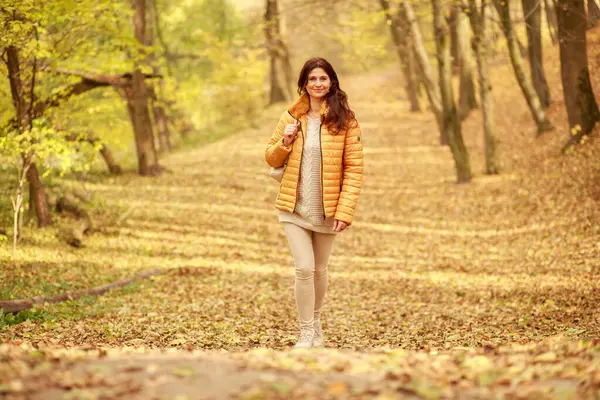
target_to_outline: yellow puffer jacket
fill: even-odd
[[[361,131],[357,121],[348,131],[342,131],[335,135],[329,132],[326,126],[321,126],[322,167],[321,172],[321,183],[325,214],[325,218],[333,217],[350,225],[353,220],[356,205],[361,189],[363,177],[363,157]],[[277,209],[293,212],[296,205],[300,168],[304,144],[304,137],[307,130],[307,115],[310,106],[308,95],[305,93],[282,115],[273,134],[269,141],[265,153],[266,162],[272,167],[281,167],[289,154],[289,160],[282,179],[276,202]],[[283,132],[287,124],[293,124],[300,119],[301,131],[291,147],[287,148],[283,145]],[[321,111],[321,117],[327,113],[327,103],[324,101]]]

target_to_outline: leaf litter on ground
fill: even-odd
[[[88,184],[89,190],[104,197],[108,206],[132,208],[131,216],[117,226],[92,235],[83,249],[67,249],[49,231],[27,232],[17,265],[2,262],[0,293],[10,299],[75,290],[107,283],[157,266],[170,272],[96,298],[40,306],[0,327],[1,393],[8,396],[59,396],[66,391],[94,389],[85,396],[142,398],[153,387],[165,398],[188,395],[200,379],[228,384],[205,395],[250,398],[412,398],[597,398],[599,386],[600,225],[598,221],[600,140],[597,133],[567,156],[559,155],[564,139],[561,128],[538,138],[508,64],[495,68],[494,91],[498,120],[498,150],[503,172],[497,176],[484,176],[480,111],[475,111],[463,125],[476,179],[469,185],[454,185],[454,169],[449,149],[439,146],[433,116],[404,112],[399,74],[396,70],[367,77],[372,88],[364,90],[365,77],[346,81],[362,126],[365,143],[365,181],[354,226],[338,238],[330,264],[330,290],[323,318],[328,350],[307,352],[289,351],[297,336],[292,260],[272,206],[277,187],[268,177],[262,155],[273,121],[274,110],[256,128],[205,147],[167,156],[163,163],[176,173],[149,180],[130,175]],[[556,51],[546,53],[549,82],[554,100],[562,97]],[[557,99],[547,112],[558,127],[567,116]],[[132,364],[123,371],[114,366],[125,360]],[[8,259],[8,247],[0,247],[0,259]],[[94,361],[82,376],[79,366]]]

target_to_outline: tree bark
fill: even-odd
[[[134,130],[138,161],[138,171],[141,176],[149,176],[156,175],[159,171],[157,154],[154,142],[153,128],[148,105],[148,91],[144,77],[138,64],[133,73],[131,89],[128,93],[128,102]],[[147,41],[145,16],[146,12],[146,7],[145,0],[134,0],[134,8],[135,10],[133,19],[135,36],[138,42],[145,46]]]
[[[168,120],[165,109],[162,105],[155,91],[153,86],[148,86],[148,92],[149,90],[154,120],[157,128],[159,148],[159,152],[167,152],[171,150],[171,141],[170,137],[171,135],[170,130],[168,124]]]
[[[53,223],[49,208],[47,195],[43,183],[40,178],[36,164],[32,162],[27,172],[27,178],[29,182],[29,196],[33,201],[38,223],[38,227],[43,227],[51,225]]]
[[[287,82],[291,76],[291,69],[289,66],[289,58],[287,49],[280,37],[280,25],[277,0],[266,0],[265,15],[264,14],[265,24],[265,34],[270,64],[270,83],[269,104],[287,100],[291,94],[289,88],[290,82]]]
[[[104,144],[103,144],[99,151],[100,151],[101,154],[107,165],[109,172],[114,175],[121,175],[123,171],[122,170],[122,169],[115,160],[109,148]]]
[[[565,150],[579,143],[583,136],[588,135],[600,119],[600,113],[591,85],[588,67],[586,32],[587,22],[583,0],[559,0],[557,7],[557,12],[562,83],[571,136],[566,145]]]
[[[16,258],[17,244],[22,234],[22,226],[23,216],[21,210],[22,205],[24,200],[23,189],[26,177],[27,170],[30,168],[30,163],[25,162],[23,166],[23,170],[19,172],[18,177],[18,181],[17,192],[15,198],[11,199],[13,203],[13,230],[14,228],[13,236],[13,240],[12,257],[14,261]]]
[[[459,8],[455,3],[450,9],[450,13],[448,19],[448,24],[450,29],[451,41],[450,39],[451,47],[451,52],[452,64],[454,73],[460,70],[460,52],[459,48],[458,27],[458,16],[460,12]]]
[[[153,111],[155,122],[156,122],[159,140],[159,152],[166,152],[170,151],[172,147],[170,137],[170,131],[168,125],[167,118],[165,110],[162,106],[157,104],[157,101],[153,101]]]
[[[399,5],[408,22],[409,30],[411,35],[413,48],[419,68],[419,74],[422,82],[425,87],[430,106],[436,118],[437,125],[440,132],[440,143],[444,145],[448,144],[444,134],[443,112],[441,102],[439,85],[436,83],[434,75],[424,44],[418,23],[413,9],[410,0],[403,0]]]
[[[600,9],[598,5],[595,0],[587,0],[587,13],[588,29],[594,28],[600,19]]]
[[[552,43],[554,45],[557,43],[558,27],[556,15],[556,11],[554,5],[554,0],[544,0],[544,4],[547,23],[549,32],[551,37]]]
[[[483,0],[480,8],[478,8],[476,0],[469,0],[469,17],[473,33],[472,41],[478,70],[480,95],[483,118],[485,152],[486,174],[495,174],[499,173],[498,163],[496,157],[496,128],[495,123],[493,98],[491,93],[492,87],[489,72],[487,43],[489,43],[489,30],[488,26],[489,16],[489,5]]]
[[[154,138],[151,119],[148,107],[148,100],[147,91],[141,71],[139,69],[133,72],[133,84],[128,97],[128,106],[133,125],[138,159],[138,173],[143,176],[152,176],[157,174],[159,170],[156,148],[155,149]]]
[[[25,90],[24,85],[21,79],[21,73],[19,57],[17,48],[9,45],[6,49],[6,61],[9,77],[12,98],[16,113],[16,120],[18,129],[21,134],[31,129],[32,103],[28,106],[24,95]],[[24,166],[29,165],[26,174],[29,184],[29,193],[36,212],[38,227],[44,227],[52,224],[52,220],[44,186],[40,178],[36,165],[31,161],[34,155],[32,152],[22,155]],[[15,211],[20,214],[20,209]],[[16,216],[20,219],[20,215]]]
[[[25,97],[24,86],[21,80],[21,73],[19,57],[17,48],[14,46],[10,46],[6,48],[6,63],[8,71],[13,105],[15,108],[17,119],[17,123],[20,133],[22,133],[30,128],[31,124],[31,120]]]
[[[504,34],[506,38],[509,52],[513,69],[519,85],[524,96],[537,127],[538,135],[544,132],[552,129],[552,125],[547,118],[540,101],[531,82],[526,76],[522,58],[517,41],[510,16],[510,11],[509,6],[510,2],[502,0],[492,0],[500,17]]]
[[[444,11],[441,0],[432,0],[434,24],[434,34],[438,60],[439,84],[443,109],[443,128],[451,150],[455,163],[457,178],[458,183],[463,183],[470,182],[472,177],[468,152],[464,143],[461,130],[461,122],[458,115],[454,99],[452,84],[452,65],[450,51],[450,32],[444,16]]]
[[[153,115],[157,130],[159,148],[159,152],[167,152],[171,150],[170,133],[168,126],[167,116],[161,101],[162,87],[162,80],[156,89],[152,83],[148,83],[148,91],[150,96]],[[156,5],[154,0],[148,0],[148,19],[145,42],[147,46],[152,46],[154,42],[154,32],[157,28],[155,24],[157,20],[156,13],[157,15]],[[158,74],[157,57],[156,51],[148,56],[148,61],[152,66],[153,72]],[[223,12],[223,18],[226,18],[224,7],[221,3],[219,5]],[[225,34],[223,30],[222,34]]]
[[[410,103],[410,110],[414,112],[421,111],[418,96],[418,83],[416,79],[414,60],[414,55],[409,42],[410,38],[406,25],[403,26],[399,15],[394,14],[390,7],[389,0],[379,0],[380,5],[386,16],[397,55],[401,64],[404,76],[406,95]]]
[[[528,43],[528,55],[533,86],[538,96],[543,107],[547,108],[551,103],[550,93],[546,79],[543,64],[543,49],[541,35],[541,4],[540,0],[522,0],[522,4],[526,27]]]
[[[458,54],[458,62],[460,74],[459,107],[459,115],[462,121],[466,118],[471,110],[477,108],[477,102],[475,90],[473,58],[472,50],[470,44],[470,40],[469,23],[466,15],[457,6],[451,7],[456,10],[455,22],[456,24],[456,35]]]

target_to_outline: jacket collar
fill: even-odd
[[[307,114],[310,109],[310,99],[308,94],[305,91],[288,109],[288,111],[293,118],[299,120],[303,116]],[[326,114],[327,114],[328,110],[328,105],[327,101],[323,101],[320,111],[321,121]]]

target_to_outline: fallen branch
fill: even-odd
[[[32,308],[35,304],[56,303],[62,302],[68,300],[74,300],[79,298],[84,295],[99,296],[113,289],[125,286],[135,281],[149,278],[149,277],[162,274],[166,271],[155,267],[155,269],[143,272],[134,276],[105,285],[96,287],[90,289],[74,291],[51,297],[37,296],[31,298],[5,301],[0,301],[0,308],[6,313],[17,313]]]

